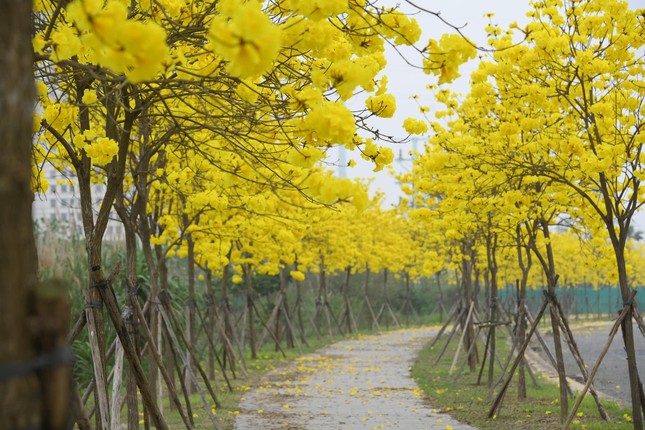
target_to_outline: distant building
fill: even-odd
[[[80,206],[80,198],[75,175],[71,172],[61,173],[46,163],[43,167],[43,175],[49,182],[49,189],[44,193],[36,193],[32,207],[33,217],[41,230],[56,229],[59,234],[84,236]],[[110,241],[120,241],[124,239],[124,227],[113,210],[103,239]],[[105,184],[94,184],[92,191],[94,211],[96,215],[105,192]]]

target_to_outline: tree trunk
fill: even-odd
[[[206,289],[205,301],[206,307],[206,329],[208,332],[207,336],[213,336],[216,330],[216,318],[215,293],[212,276],[212,272],[207,268],[205,269]],[[215,355],[217,352],[215,348],[209,348],[208,353],[208,376],[211,381],[215,378]]]
[[[228,273],[230,265],[226,265],[223,269],[221,288],[221,296],[223,319],[223,329],[220,334],[224,345],[224,363],[226,363],[228,359],[229,366],[233,374],[235,374],[236,368],[236,356],[233,345],[238,343],[237,335],[233,327],[233,320],[228,293]],[[231,250],[229,252],[227,257],[230,259]],[[242,363],[243,368],[243,372],[245,372],[244,363]]]
[[[347,266],[345,273],[345,278],[343,286],[343,293],[344,309],[343,314],[341,318],[341,323],[344,323],[346,326],[347,333],[350,334],[357,330],[356,325],[355,327],[354,317],[351,304],[351,300],[349,294],[350,283],[350,279],[352,268],[351,266]]]
[[[31,28],[31,1],[1,0],[0,13],[2,20],[0,27],[1,66],[3,71],[0,77],[0,150],[0,241],[0,340],[0,363],[23,363],[32,360],[37,353],[34,348],[33,333],[29,331],[30,306],[36,287],[37,260],[33,230],[31,208],[33,197],[31,186],[31,153],[33,114],[35,91],[32,67]],[[15,429],[38,428],[43,424],[41,391],[35,374],[28,371],[26,375],[0,379],[0,429]]]
[[[153,303],[157,302],[159,291],[159,271],[157,266],[154,262],[150,240],[150,230],[147,218],[144,214],[140,214],[140,237],[142,244],[142,248],[147,267],[149,271],[150,283],[150,292],[149,301]],[[156,306],[150,306],[149,326],[154,344],[149,346],[149,353],[152,359],[154,359],[154,353],[151,348],[156,348],[156,353],[161,355],[163,351],[162,342],[163,334],[160,328],[160,322],[158,316],[158,311]],[[155,393],[156,402],[163,414],[163,384],[160,383],[160,370],[150,365],[148,375],[151,390]]]
[[[517,303],[517,344],[523,344],[526,337],[526,317],[525,312],[526,280],[523,272],[521,282],[518,282],[517,291],[518,298]],[[526,381],[524,360],[522,360],[519,365],[518,382],[518,398],[522,400],[526,398]]]
[[[544,219],[540,219],[540,224],[545,238],[547,258],[543,263],[547,278],[548,298],[550,298],[549,304],[549,308],[554,346],[560,393],[560,412],[561,424],[566,421],[568,414],[568,399],[567,384],[560,331],[560,327],[559,316],[555,302],[557,282],[558,282],[558,275],[556,274],[555,263],[552,246],[550,240],[550,235],[548,221]]]
[[[497,320],[497,310],[498,306],[497,302],[498,298],[497,273],[498,270],[496,257],[497,235],[489,232],[487,239],[487,246],[488,265],[490,280],[490,298],[489,300],[490,312],[489,350],[488,386],[493,387],[494,370],[496,346],[496,336],[495,332]]]
[[[126,301],[126,310],[125,321],[136,353],[140,358],[139,337],[138,328],[139,322],[137,316],[134,312],[134,306],[133,301],[137,300],[137,292],[136,285],[137,281],[136,266],[136,243],[134,229],[130,229],[130,232],[126,227],[127,269],[126,267],[128,289]],[[128,408],[128,430],[136,430],[139,428],[139,410],[137,390],[137,385],[132,364],[129,364],[127,368],[127,391],[126,400]],[[150,384],[150,388],[152,395],[156,393],[155,389]],[[149,348],[153,349],[157,347],[153,344],[149,344]]]
[[[637,367],[633,328],[632,322],[634,317],[632,299],[628,281],[624,251],[624,244],[614,247],[622,297],[625,307],[628,307],[626,315],[622,323],[623,340],[627,356],[628,370],[632,403],[632,419],[635,430],[643,430],[643,419],[641,409],[641,399],[638,368]]]
[[[0,44],[3,54],[0,63],[4,70],[0,82],[0,113],[3,119],[0,125],[0,200],[2,204],[0,215],[0,309],[2,315],[0,325],[0,363],[7,365],[0,380],[0,428],[40,427],[50,429],[63,429],[69,425],[71,371],[68,361],[69,350],[65,347],[70,321],[67,286],[58,280],[46,280],[37,285],[37,259],[33,233],[31,175],[31,157],[34,95],[34,85],[31,42],[31,3],[22,1],[0,1],[0,11],[3,21],[0,27]],[[37,355],[48,364],[29,369],[29,363]]]
[[[291,322],[291,316],[289,312],[288,300],[287,293],[288,285],[286,271],[286,266],[280,269],[280,303],[282,315],[282,319],[284,320],[284,329],[288,348],[294,349],[295,345],[295,334],[292,329]],[[280,318],[278,314],[276,327],[280,330],[280,323],[279,325]]]
[[[243,269],[246,283],[246,303],[248,315],[249,339],[249,343],[251,350],[251,359],[257,359],[256,337],[255,328],[255,319],[254,315],[255,305],[253,299],[253,294],[252,271],[250,265],[243,265]]]
[[[516,229],[516,247],[518,260],[518,264],[522,273],[522,278],[517,284],[517,344],[520,345],[524,344],[526,336],[526,326],[527,318],[526,311],[527,307],[526,302],[526,289],[530,270],[532,266],[532,259],[530,249],[522,242],[522,229],[520,224]],[[523,356],[519,364],[518,391],[518,399],[526,399],[525,360]]]
[[[126,302],[126,306],[124,310],[123,317],[137,355],[140,357],[139,344],[139,338],[137,329],[139,322],[134,310],[134,302],[137,293],[136,286],[137,282],[136,263],[137,251],[135,225],[138,214],[137,206],[139,203],[135,202],[129,207],[126,206],[125,196],[121,188],[116,198],[114,207],[124,227],[126,251],[126,283],[127,287]],[[126,402],[128,410],[128,430],[136,430],[139,428],[139,412],[136,380],[134,377],[132,364],[129,363],[127,367],[126,392]],[[113,414],[111,422],[120,422]],[[156,393],[155,389],[151,387],[151,393]],[[157,347],[154,345],[148,345],[151,349]],[[120,407],[117,412],[120,414]]]
[[[167,368],[172,369],[175,365],[174,355],[171,353],[171,349],[168,337],[163,329],[163,322],[159,314],[158,306],[151,306],[151,315],[155,314],[157,318],[157,327],[156,325],[159,353],[161,354],[164,350],[163,345],[166,345],[165,349],[166,353],[166,362]],[[158,279],[158,289],[157,298],[164,292],[168,291],[168,269],[164,252],[160,245],[155,245],[154,247]],[[163,399],[163,391],[162,384],[158,384],[157,397]],[[174,374],[171,370],[170,374],[173,384],[175,383]],[[171,410],[175,407],[171,402],[169,406]]]
[[[186,306],[186,338],[189,344],[189,348],[196,348],[197,330],[195,314],[196,301],[195,282],[195,266],[194,243],[190,234],[186,234],[186,238],[188,250],[187,261],[188,291],[188,302]],[[187,369],[186,379],[186,383],[190,395],[196,391],[189,374],[196,371],[193,368],[193,361],[188,361],[187,366],[191,369]],[[186,214],[184,217],[185,227],[188,227],[188,220]]]
[[[466,299],[466,307],[469,309],[474,300],[472,281],[472,269],[474,257],[474,252],[470,243],[464,243],[462,250],[463,259],[462,262],[462,283],[463,293]],[[465,336],[463,337],[464,347],[469,353],[467,358],[470,371],[475,372],[477,367],[476,348],[471,348],[471,343],[475,341],[475,336],[473,323],[472,319],[467,318],[461,322],[463,330],[465,330]],[[467,316],[464,312],[464,318]]]
[[[294,313],[295,313],[298,326],[298,330],[300,335],[300,339],[303,344],[309,346],[306,337],[303,315],[302,314],[302,286],[301,281],[295,280],[296,288],[296,302],[294,306]]]
[[[376,326],[376,330],[380,330],[380,327],[370,300],[369,283],[370,275],[371,271],[370,270],[369,265],[366,265],[365,280],[363,289],[365,305],[366,305],[370,319],[369,322],[369,329],[373,331]]]
[[[141,241],[142,250],[149,273],[150,289],[149,302],[157,303],[159,291],[159,272],[153,258],[151,240],[151,221],[156,218],[154,214],[148,216],[150,160],[152,156],[150,141],[150,133],[147,113],[141,116],[139,127],[145,144],[139,146],[141,152],[139,166],[137,170],[135,183],[138,201],[134,222],[139,221],[137,232]],[[149,357],[152,362],[156,354],[162,354],[162,333],[158,316],[157,306],[150,306],[149,326],[154,343],[149,346]],[[148,377],[150,388],[156,397],[155,401],[163,414],[163,385],[161,381],[161,371],[153,365],[148,368]],[[156,347],[156,352],[152,350]]]
[[[439,298],[439,322],[442,323],[443,321],[444,306],[443,293],[441,286],[441,271],[438,271],[435,276],[438,290]]]

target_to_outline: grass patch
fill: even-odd
[[[556,429],[562,427],[559,420],[559,391],[556,385],[537,375],[538,386],[535,386],[527,374],[527,398],[519,401],[517,397],[518,388],[515,376],[506,393],[501,410],[495,419],[488,419],[487,415],[492,403],[486,384],[487,366],[484,372],[481,385],[477,385],[478,371],[470,373],[466,367],[459,378],[454,378],[464,356],[463,349],[454,374],[449,376],[449,371],[459,340],[453,339],[442,359],[435,364],[436,359],[448,336],[444,336],[431,350],[427,344],[422,350],[416,360],[412,370],[413,377],[425,393],[433,408],[440,412],[448,413],[458,420],[482,429],[507,430],[533,430]],[[611,421],[607,422],[601,420],[592,397],[587,395],[578,411],[578,416],[572,425],[571,429],[604,430],[632,430],[631,411],[621,407],[614,402],[603,402]],[[506,357],[508,349],[505,338],[499,337],[497,343],[501,357]],[[499,378],[500,369],[496,368],[495,378]],[[573,400],[569,400],[569,408],[573,405]]]

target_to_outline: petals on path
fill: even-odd
[[[433,328],[399,330],[379,335],[361,336],[339,342],[312,354],[298,358],[283,368],[273,371],[264,378],[262,385],[249,392],[240,406],[240,414],[236,418],[235,428],[239,430],[272,429],[370,429],[393,428],[441,430],[466,430],[474,428],[455,421],[450,416],[438,412],[425,402],[422,391],[411,378],[410,367],[419,350],[438,331]]]

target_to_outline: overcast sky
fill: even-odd
[[[527,23],[526,13],[529,8],[529,0],[412,0],[418,5],[435,12],[440,12],[442,18],[454,25],[462,28],[463,33],[480,46],[484,46],[486,38],[485,27],[491,22],[506,30],[511,23],[516,22],[521,25]],[[421,104],[431,107],[430,118],[437,105],[432,103],[432,97],[425,85],[436,83],[436,78],[411,67],[392,49],[388,49],[388,65],[384,73],[389,77],[388,90],[397,97],[397,112],[392,119],[379,119],[378,127],[383,133],[401,138],[406,136],[402,126],[403,120],[408,117],[421,118],[417,105],[410,97],[418,94]],[[345,156],[347,160],[355,159],[358,165],[354,168],[336,169],[339,175],[344,173],[349,178],[373,178],[371,189],[374,193],[378,188],[386,193],[386,206],[396,205],[401,195],[399,186],[391,175],[385,170],[377,173],[372,172],[373,165],[361,159],[358,154],[349,152]],[[416,17],[422,27],[423,33],[421,41],[425,44],[429,38],[440,38],[442,34],[453,32],[451,28],[435,17],[427,14],[419,13]],[[418,141],[392,146],[396,157],[394,167],[398,172],[411,170],[412,162],[407,153],[415,146],[423,148],[423,141]],[[462,77],[450,88],[465,95],[468,91],[468,76],[476,65],[476,61],[472,61],[463,68]],[[636,216],[636,229],[645,230],[645,216],[641,213]],[[408,51],[408,60],[419,65],[420,58]],[[337,161],[340,157],[338,151],[330,152],[329,160]],[[409,11],[414,9],[401,0],[401,9]],[[641,0],[631,0],[632,7],[642,7]],[[495,15],[490,19],[484,16],[487,12]]]

